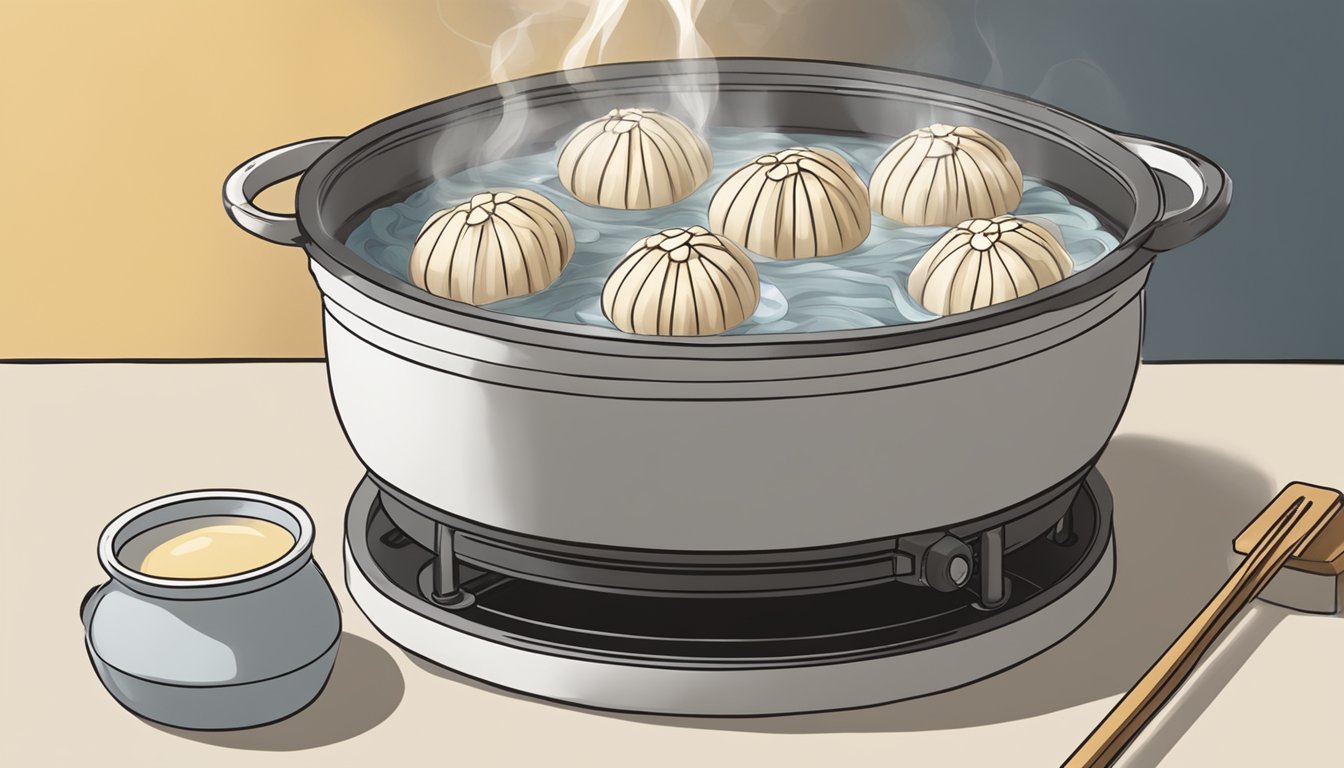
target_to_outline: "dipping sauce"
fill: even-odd
[[[293,548],[296,538],[284,527],[269,521],[251,517],[211,516],[177,521],[150,529],[130,540],[121,551],[120,558],[126,565],[148,576],[175,579],[204,579],[230,576],[263,567],[279,559]]]

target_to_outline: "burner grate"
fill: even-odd
[[[950,643],[1005,625],[1041,608],[1073,587],[1096,567],[1108,543],[1111,511],[1098,476],[1075,496],[1068,517],[1073,533],[1063,544],[1055,541],[1054,525],[1003,555],[1003,574],[1010,588],[994,611],[986,610],[978,586],[943,592],[888,578],[885,582],[841,590],[778,595],[750,595],[715,599],[679,594],[650,595],[558,585],[462,566],[461,589],[473,598],[448,610],[432,601],[435,552],[408,536],[402,536],[368,480],[352,502],[351,521],[364,520],[364,528],[349,531],[363,544],[367,565],[399,598],[440,622],[495,640],[546,652],[631,661],[694,665],[810,664],[888,655]]]
[[[393,534],[413,540],[425,549],[445,552],[445,594],[454,590],[452,567],[470,567],[552,585],[653,597],[679,594],[733,598],[843,591],[901,581],[946,592],[971,587],[994,570],[998,552],[1009,554],[1054,529],[1065,535],[1072,525],[1069,514],[1086,473],[1081,472],[1015,507],[938,530],[914,532],[876,540],[802,549],[746,552],[631,549],[581,544],[532,537],[492,528],[420,503],[374,476],[380,505],[399,533]],[[992,605],[1002,603],[1002,597],[990,594]]]

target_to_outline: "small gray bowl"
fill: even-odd
[[[98,547],[99,560],[112,580],[89,591],[80,607],[88,654],[103,685],[124,707],[140,717],[170,726],[203,730],[223,730],[253,727],[286,718],[307,707],[325,687],[336,657],[341,629],[339,607],[331,588],[312,557],[313,523],[306,511],[293,502],[260,493],[231,490],[208,490],[175,494],[143,503],[114,519],[102,533]],[[120,558],[127,543],[146,530],[169,523],[216,516],[250,517],[270,521],[289,530],[296,542],[286,554],[263,567],[230,576],[205,579],[169,579],[140,574]]]

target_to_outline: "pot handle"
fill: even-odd
[[[279,182],[301,175],[327,150],[342,139],[333,137],[307,140],[272,149],[243,162],[229,174],[223,186],[223,199],[226,212],[240,228],[262,239],[281,245],[301,245],[306,239],[295,215],[275,214],[258,208],[253,201],[263,190]]]
[[[1218,166],[1206,158],[1186,148],[1139,136],[1121,135],[1119,140],[1155,171],[1160,171],[1188,187],[1192,202],[1185,207],[1165,212],[1143,248],[1153,252],[1163,252],[1192,241],[1220,222],[1230,206],[1232,183],[1230,177]],[[1159,183],[1168,184],[1169,178],[1159,177]]]

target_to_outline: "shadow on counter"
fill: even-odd
[[[404,680],[396,662],[388,652],[373,642],[349,633],[342,633],[341,644],[330,680],[323,692],[310,706],[288,719],[258,728],[229,731],[196,731],[149,723],[155,728],[182,738],[227,748],[264,751],[295,751],[337,743],[366,732],[385,720],[395,711],[404,694]]]

